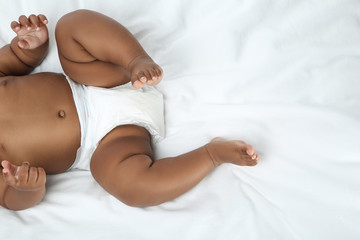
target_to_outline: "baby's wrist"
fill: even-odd
[[[32,188],[17,186],[13,186],[9,185],[9,187],[11,187],[15,189],[16,191],[21,192],[34,192],[34,193],[38,192],[42,192],[46,189],[45,184],[44,185]]]

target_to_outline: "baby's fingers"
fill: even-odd
[[[31,24],[35,27],[36,30],[39,30],[40,28],[40,22],[38,18],[38,17],[33,14],[29,16],[29,20]]]
[[[47,18],[45,18],[47,17],[42,14],[40,14],[39,13],[38,18],[42,23],[46,25],[48,22]]]
[[[30,167],[29,171],[28,182],[29,183],[36,183],[38,178],[38,171],[36,167]]]
[[[43,168],[41,168],[31,167],[29,171],[29,175],[28,182],[30,184],[39,185],[41,186],[45,184],[46,178],[46,174]]]
[[[16,34],[18,31],[20,31],[21,27],[19,23],[15,21],[14,20],[11,24],[11,27]]]
[[[10,171],[3,169],[3,176],[6,183],[11,186],[15,186],[17,182],[17,179],[15,177]]]
[[[28,42],[24,40],[20,40],[18,43],[18,46],[23,49],[29,49],[30,46]]]
[[[31,30],[31,24],[29,20],[25,15],[21,15],[19,18],[20,25],[24,26],[25,27],[29,30]]]
[[[45,185],[46,181],[46,173],[44,169],[40,167],[38,169],[37,167],[38,173],[37,184],[44,185]]]
[[[9,173],[14,176],[17,174],[19,167],[19,166],[12,164],[8,161],[7,160],[3,160],[1,163],[1,164],[3,168],[3,173]]]
[[[20,166],[21,167],[17,170],[19,171],[15,174],[15,178],[17,178],[19,183],[22,184],[26,184],[28,182],[29,174],[29,170],[30,168],[29,163],[25,162]]]

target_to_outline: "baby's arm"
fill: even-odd
[[[11,210],[21,210],[29,208],[41,202],[45,194],[46,190],[45,186],[46,178],[46,174],[43,168],[30,167],[28,163],[24,163],[20,166],[16,166],[11,164],[7,161],[2,161],[1,164],[3,166],[2,175],[4,175],[0,177],[0,205]]]
[[[0,76],[19,75],[24,75],[29,73],[42,62],[46,55],[48,48],[48,31],[46,25],[48,21],[44,15],[30,15],[28,18],[23,15],[19,17],[19,22],[14,21],[10,24],[12,29],[17,35],[10,44],[7,45],[0,49]]]

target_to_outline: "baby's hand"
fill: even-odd
[[[13,21],[10,26],[17,35],[19,40],[18,42],[18,46],[23,49],[34,49],[40,46],[45,43],[48,39],[48,30],[46,26],[48,22],[47,18],[41,14],[37,16],[32,14],[28,17],[23,15],[19,17],[19,22]]]
[[[40,189],[45,186],[46,180],[46,174],[44,169],[39,167],[40,168],[34,167],[30,167],[29,163],[25,162],[20,166],[16,166],[5,160],[0,163],[3,167],[3,174],[5,182],[10,186],[14,188],[19,191],[36,191]]]

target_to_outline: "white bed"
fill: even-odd
[[[134,208],[126,206],[105,192],[86,171],[71,171],[60,175],[48,176],[48,191],[43,203],[31,209],[15,212],[0,208],[0,239],[82,239],[169,240],[201,239],[242,240],[339,240],[360,240],[360,0],[221,0],[157,0],[149,1],[101,0],[61,0],[14,1],[0,0],[0,47],[15,37],[8,25],[22,14],[42,13],[48,16],[51,43],[48,57],[36,71],[48,71],[61,72],[53,33],[57,20],[65,13],[81,8],[96,10],[115,18],[129,29],[165,71],[164,81],[157,87],[165,95],[166,138],[155,146],[157,158],[177,155],[200,146],[216,136],[245,140],[254,146],[260,154],[261,162],[255,168],[223,165],[214,171],[192,190],[179,198],[156,207]]]

